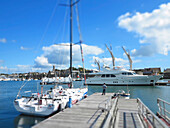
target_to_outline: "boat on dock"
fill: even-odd
[[[119,97],[120,98],[121,97],[126,99],[130,99],[130,96],[129,89],[127,93],[123,90],[119,90],[118,92],[114,93],[115,94],[111,97],[114,98]]]
[[[68,83],[72,82],[72,78],[69,76],[67,77],[55,77],[49,78],[45,77],[43,78],[42,79],[40,83],[42,85],[48,85],[61,84],[70,84]]]
[[[29,96],[23,96],[19,98],[18,99],[19,95],[17,97],[14,102],[14,106],[16,109],[18,111],[22,113],[27,115],[42,116],[48,116],[58,111],[65,109],[69,104],[71,97],[71,102],[70,104],[74,104],[86,97],[87,92],[86,88],[82,89],[77,88],[75,89],[63,89],[60,85],[59,88],[52,89],[47,91],[46,92],[41,94],[37,93],[31,93],[31,95]]]
[[[56,84],[68,84],[69,86],[69,88],[64,89],[60,86],[57,88],[52,88],[44,93],[43,92],[43,88],[41,88],[41,95],[37,90],[37,93],[31,93],[30,96],[20,96],[20,92],[22,88],[26,85],[26,83],[22,85],[15,100],[14,101],[14,105],[17,111],[18,111],[24,114],[38,116],[48,116],[67,107],[73,107],[71,106],[81,100],[87,96],[88,89],[87,86],[83,88],[73,88],[72,75],[72,31],[72,9],[73,5],[77,4],[77,2],[75,3],[72,2],[72,0],[70,2],[70,8],[71,12],[70,19],[70,26],[71,30],[70,39],[70,74],[67,81],[64,79],[56,81],[57,79],[56,74],[55,77],[54,82],[54,86],[56,86]],[[84,68],[83,50],[81,44],[82,42],[80,38],[80,46],[82,59],[83,67]],[[84,71],[84,76],[85,74],[85,69]]]
[[[121,68],[118,67],[117,69],[111,69],[107,67],[103,67],[103,70],[96,73],[92,73],[88,74],[88,77],[86,81],[87,84],[90,85],[94,86],[94,85],[98,86],[99,85],[103,85],[103,83],[104,83],[109,86],[128,86],[151,86],[155,85],[155,83],[163,76],[159,75],[139,75],[137,74],[133,71],[128,70]]]

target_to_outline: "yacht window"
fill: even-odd
[[[126,73],[122,73],[122,75],[126,75]]]
[[[111,74],[111,77],[117,77],[115,75]]]
[[[134,75],[130,72],[128,72],[128,75]]]
[[[110,77],[110,75],[108,74],[106,74],[106,77]]]
[[[91,77],[95,77],[95,75],[87,75],[87,78]]]
[[[105,74],[104,74],[100,77],[105,77]]]

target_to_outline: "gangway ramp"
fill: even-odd
[[[137,100],[135,99],[119,99],[118,102],[117,106],[117,110],[116,121],[113,127],[118,128],[144,128],[143,124],[138,114]]]

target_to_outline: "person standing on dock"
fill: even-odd
[[[105,83],[104,83],[103,87],[103,91],[102,95],[105,95],[105,92],[107,87]]]

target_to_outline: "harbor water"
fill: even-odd
[[[14,109],[13,102],[17,95],[20,88],[23,84],[23,81],[11,81],[5,82],[1,81],[0,84],[0,127],[3,128],[13,128],[17,127],[22,128],[29,128],[45,119],[46,118],[22,115]],[[158,111],[157,102],[157,98],[160,98],[169,102],[170,102],[170,86],[154,86],[156,87],[150,86],[130,86],[129,85],[128,90],[130,90],[131,97],[129,98],[140,98],[146,106],[150,109],[155,113]],[[28,94],[37,91],[41,92],[39,83],[41,82],[39,81],[28,81],[21,91],[21,95],[22,94],[26,91],[31,91],[26,93]],[[106,92],[111,93],[115,92],[119,90],[127,90],[127,86],[108,86],[106,90]],[[102,92],[102,87],[100,86],[89,86],[88,89],[88,95],[90,95],[96,92]],[[75,88],[84,86],[83,85],[82,81],[77,81],[73,83]],[[52,85],[48,85],[44,86],[44,91],[49,89],[54,86]],[[67,87],[66,85],[63,87]]]

